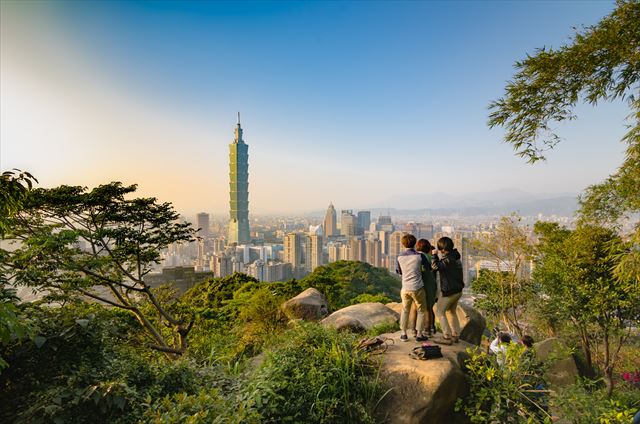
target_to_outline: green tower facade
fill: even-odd
[[[230,146],[230,216],[228,238],[228,243],[244,244],[250,242],[250,236],[248,214],[248,146],[242,138],[242,129],[240,123],[240,116],[238,112],[238,120],[235,132],[234,142]]]

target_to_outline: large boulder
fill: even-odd
[[[289,319],[300,319],[312,321],[317,321],[328,315],[328,302],[325,296],[315,288],[309,288],[282,304],[282,310]]]
[[[459,303],[456,312],[460,325],[461,330],[460,339],[474,345],[480,345],[482,336],[486,326],[486,320],[481,314],[470,305]]]
[[[395,341],[382,356],[382,374],[389,393],[382,400],[379,410],[384,412],[382,419],[393,424],[430,423],[453,423],[465,420],[454,411],[456,400],[468,394],[469,384],[462,370],[463,363],[468,357],[466,349],[474,346],[462,341],[451,346],[441,346],[443,358],[422,361],[413,359],[409,355],[418,344],[413,342],[403,343],[399,341],[400,332],[382,335]]]
[[[546,380],[553,386],[557,387],[561,387],[574,384],[579,374],[575,360],[564,344],[557,338],[550,338],[534,344],[534,348],[538,359],[544,362],[547,362],[549,367],[545,375]]]
[[[402,304],[399,302],[392,302],[385,304],[385,306],[391,309],[399,315],[402,313]]]
[[[480,313],[471,306],[463,303],[459,303],[456,312],[460,325],[461,330],[460,339],[475,345],[480,345],[483,332],[486,326],[486,320]],[[397,302],[392,302],[385,305],[396,312],[400,315],[402,312],[402,304]],[[414,304],[409,316],[409,328],[414,328],[416,320],[416,309]],[[436,315],[436,322],[440,322],[439,321]]]
[[[377,326],[385,324],[392,325],[399,320],[399,315],[395,312],[381,303],[372,303],[363,303],[349,306],[336,311],[321,321],[322,325],[334,327],[339,330],[347,330],[359,332],[369,330]]]

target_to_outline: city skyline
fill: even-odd
[[[614,7],[614,2],[440,4],[341,3],[86,3],[2,3],[2,26],[0,162],[2,169],[19,168],[32,172],[45,187],[66,184],[93,186],[115,180],[139,184],[141,194],[172,202],[181,213],[192,216],[201,211],[223,214],[228,205],[227,151],[229,123],[238,109],[242,111],[252,144],[251,202],[253,214],[294,213],[325,209],[330,200],[344,210],[396,206],[391,199],[444,191],[453,196],[515,187],[528,192],[576,193],[612,173],[623,159],[623,146],[618,141],[624,131],[625,106],[618,103],[599,105],[597,120],[591,107],[578,107],[580,119],[559,128],[566,141],[548,155],[548,162],[530,167],[501,142],[501,132],[486,128],[487,104],[501,95],[505,80],[511,77],[513,63],[539,47],[566,43],[572,26],[595,23]],[[401,184],[407,173],[424,183],[413,186]],[[452,147],[458,155],[451,163],[440,163]],[[514,39],[503,39],[502,32],[514,33]],[[440,206],[417,204],[415,209]],[[375,28],[384,28],[384,36],[376,34]],[[121,31],[110,33],[116,22]]]

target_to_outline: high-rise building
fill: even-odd
[[[418,225],[416,237],[419,239],[421,238],[425,239],[430,240],[433,238],[434,233],[434,229],[433,224],[424,224],[422,223]]]
[[[351,253],[351,249],[349,245],[348,244],[344,244],[340,246],[339,251],[339,256],[341,260],[350,260]]]
[[[205,238],[209,237],[210,232],[209,213],[202,212],[197,214],[196,221],[196,225],[198,229],[198,236]]]
[[[376,267],[381,267],[381,240],[366,240],[366,262]]]
[[[389,241],[390,233],[382,230],[378,232],[378,237],[381,242],[381,248],[382,254],[387,255],[389,254]]]
[[[382,215],[378,217],[378,229],[382,231],[393,232],[394,230],[394,226],[393,224],[390,216],[386,216]]]
[[[361,235],[365,233],[364,232],[369,230],[369,228],[371,221],[371,212],[369,211],[359,211],[357,215],[357,233]]]
[[[356,235],[357,225],[357,218],[353,215],[352,210],[341,210],[340,232],[341,236],[352,236]]]
[[[324,235],[327,237],[330,237],[339,235],[337,229],[337,218],[336,211],[332,203],[331,203],[328,208],[325,215],[323,226]]]
[[[302,248],[302,243],[303,233],[290,233],[285,236],[284,241],[284,262],[292,264],[293,271],[294,273],[298,272],[302,267],[302,259],[303,255]]]
[[[341,244],[331,243],[328,246],[328,258],[330,263],[335,262],[342,259],[340,255],[340,250]]]
[[[390,235],[389,242],[389,255],[395,257],[399,256],[399,254],[403,252],[404,248],[402,245],[401,240],[405,233],[401,231],[395,231]]]
[[[223,253],[212,257],[210,267],[214,273],[215,278],[222,278],[231,275],[233,272],[232,261],[230,257]]]
[[[213,251],[215,254],[226,251],[225,250],[225,240],[221,238],[215,238],[213,244]]]
[[[352,261],[359,261],[364,262],[366,258],[366,250],[365,252],[366,246],[365,241],[359,237],[351,237],[349,241],[349,255],[348,259]]]
[[[397,258],[404,249],[402,245],[401,240],[404,234],[406,234],[401,231],[395,231],[390,235],[389,240],[389,254],[388,252],[389,260],[389,272],[395,272]]]
[[[306,245],[306,253],[305,257],[306,263],[306,271],[311,272],[323,264],[323,240],[322,236],[316,235],[307,236]]]
[[[240,115],[238,112],[238,119],[234,141],[230,146],[230,214],[228,243],[247,244],[250,240],[248,212],[248,146],[244,141],[242,137],[242,130],[240,122]]]

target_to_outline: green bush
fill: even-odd
[[[590,424],[594,423],[605,424],[625,424],[631,422],[636,411],[640,410],[640,389],[627,384],[620,384],[613,393],[611,398],[607,397],[606,389],[601,381],[592,381],[585,379],[574,385],[556,391],[550,402],[552,407],[564,422],[575,424]]]
[[[189,395],[185,393],[180,393],[165,397],[152,404],[148,398],[149,403],[145,404],[148,408],[140,422],[158,424],[231,424],[241,422],[236,419],[238,415],[221,395],[217,389],[203,390],[194,395]]]
[[[552,422],[546,406],[548,399],[545,382],[543,378],[544,368],[535,358],[531,351],[525,351],[523,346],[515,343],[510,345],[504,356],[504,364],[499,364],[496,356],[480,352],[468,351],[471,355],[465,366],[470,382],[470,393],[466,399],[458,401],[456,410],[463,410],[472,423],[525,423]]]
[[[1,349],[10,366],[0,376],[0,390],[2,394],[0,405],[0,421],[32,423],[47,422],[65,422],[84,423],[105,422],[124,423],[133,422],[144,412],[143,403],[147,397],[155,398],[179,392],[194,394],[202,387],[215,384],[213,374],[186,359],[168,361],[164,356],[134,344],[140,334],[140,329],[131,316],[120,310],[81,303],[66,305],[60,308],[29,307],[28,312],[38,327],[34,340],[16,340]]]
[[[358,295],[349,302],[353,305],[356,304],[373,302],[374,303],[382,303],[384,304],[392,302],[392,299],[387,296],[383,294],[373,294],[366,293]]]
[[[391,301],[400,301],[400,282],[385,269],[374,267],[364,262],[346,261],[338,261],[317,268],[310,274],[304,278],[300,282],[304,289],[311,287],[315,288],[325,295],[332,309],[335,310],[349,305],[353,299],[362,294],[383,295]]]
[[[249,419],[257,417],[260,422],[361,423],[374,422],[374,410],[382,395],[378,365],[371,362],[365,354],[355,349],[355,336],[341,333],[315,324],[302,324],[285,333],[266,354],[265,360],[250,378],[239,394],[240,409],[244,411]]]

